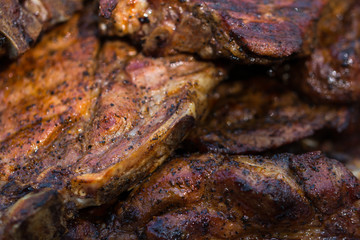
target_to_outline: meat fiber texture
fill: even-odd
[[[198,61],[190,56],[181,55],[158,59],[148,58],[138,53],[136,49],[121,41],[108,41],[100,45],[91,17],[77,15],[64,25],[58,27],[44,37],[39,44],[3,70],[0,74],[0,122],[2,126],[0,133],[0,173],[0,235],[2,239],[21,239],[25,238],[42,239],[56,238],[65,231],[64,222],[68,216],[75,213],[76,209],[103,204],[112,201],[122,192],[131,188],[144,177],[156,169],[187,134],[197,120],[205,117],[207,101],[206,96],[225,75],[223,70],[211,63]]]

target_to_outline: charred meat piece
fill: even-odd
[[[68,208],[76,209],[106,203],[117,197],[120,193],[132,187],[142,178],[156,169],[187,134],[196,120],[204,117],[207,102],[205,97],[224,76],[223,70],[210,63],[197,61],[191,56],[178,56],[154,59],[144,57],[128,44],[118,41],[105,42],[99,53],[99,42],[92,24],[85,22],[92,17],[76,18],[56,29],[44,37],[40,43],[0,73],[0,122],[2,126],[0,133],[0,234],[4,239],[19,238],[25,235],[48,239],[52,237],[34,235],[42,232],[35,229],[48,227],[51,221],[28,221],[26,213],[29,205],[34,206],[31,216],[38,220],[36,213],[41,212],[52,213],[54,224],[61,225]],[[47,194],[52,195],[39,202],[36,197]],[[54,208],[52,199],[57,199],[58,205]],[[34,232],[21,232],[27,228]],[[18,228],[26,224],[31,226]]]
[[[246,81],[226,82],[219,85],[215,90],[212,98],[215,106],[205,122],[196,129],[189,137],[190,143],[189,145],[193,147],[197,145],[200,151],[208,152],[209,151],[236,154],[252,152],[259,152],[279,147],[311,135],[316,131],[323,128],[334,128],[340,131],[344,129],[348,123],[350,112],[346,107],[338,107],[322,105],[312,105],[303,100],[286,86],[273,79],[266,77],[252,77]]]
[[[326,158],[317,151],[300,155],[280,154],[270,158],[259,156],[233,156],[206,154],[202,155],[195,154],[188,157],[178,157],[165,164],[132,192],[126,201],[120,202],[115,213],[102,224],[84,220],[70,231],[70,236],[75,239],[82,239],[85,235],[106,239],[267,239],[301,239],[308,238],[315,239],[337,237],[360,238],[360,182],[338,161]]]
[[[25,52],[31,45],[35,43],[41,33],[55,24],[69,19],[74,13],[76,11],[82,9],[82,0],[0,0],[0,56],[6,54],[13,58]]]
[[[332,33],[327,30],[320,29],[320,34],[326,35],[319,38],[318,46],[309,58],[298,62],[294,64],[285,66],[285,72],[282,76],[287,80],[292,81],[296,86],[300,86],[302,90],[315,100],[330,102],[338,102],[342,103],[360,101],[360,13],[360,5],[358,2],[345,17],[341,24],[341,28],[336,33]],[[332,25],[331,21],[328,25]]]
[[[97,77],[101,87],[91,122],[84,130],[81,142],[85,150],[82,157],[72,162],[71,170],[75,176],[71,182],[71,191],[75,194],[81,205],[97,205],[113,199],[117,194],[130,188],[142,178],[157,168],[187,135],[197,120],[205,117],[207,102],[207,95],[224,76],[223,69],[215,67],[212,63],[200,62],[189,56],[176,56],[156,59],[148,58],[136,53],[135,49],[121,42],[106,42],[100,54]],[[127,61],[123,61],[128,54],[136,54]]]
[[[334,5],[338,9],[345,10],[351,6],[352,0],[347,1],[331,0],[290,0],[272,1],[264,0],[257,1],[233,0],[220,1],[208,0],[167,1],[159,0],[128,0],[124,1],[114,0],[100,0],[100,13],[105,19],[101,27],[104,32],[111,35],[129,35],[143,46],[145,54],[166,55],[181,52],[197,53],[204,58],[226,57],[252,63],[267,63],[273,60],[277,60],[297,54],[302,55],[308,55],[312,49],[316,31],[316,23],[319,18],[328,11],[329,5]],[[339,11],[339,17],[343,12]]]
[[[55,169],[58,164],[66,165],[65,159],[57,158],[52,152],[43,153],[43,149],[52,146],[60,150],[62,146],[55,146],[55,140],[61,136],[65,137],[74,133],[65,134],[77,121],[84,122],[89,120],[94,99],[97,95],[94,76],[96,68],[96,57],[100,43],[95,36],[95,29],[90,27],[78,30],[83,20],[76,16],[65,25],[57,27],[43,38],[39,44],[21,57],[0,73],[0,122],[2,126],[0,136],[1,145],[0,156],[0,239],[50,239],[58,237],[64,230],[64,199],[55,188],[62,188],[61,184],[55,187],[45,181],[47,175],[54,180],[62,181],[59,177],[66,173],[66,166],[59,170]],[[77,130],[82,130],[80,125]]]

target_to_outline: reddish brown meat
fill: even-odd
[[[117,213],[110,217],[106,223],[97,225],[85,220],[71,231],[71,236],[78,239],[90,234],[106,239],[243,239],[321,239],[333,237],[344,237],[356,239],[360,237],[360,182],[339,162],[326,158],[317,152],[300,155],[282,154],[270,158],[257,156],[231,156],[206,154],[175,158],[154,173],[149,179],[134,190],[126,201],[119,203]]]
[[[225,57],[250,62],[266,63],[273,60],[291,56],[295,54],[308,55],[313,47],[317,20],[327,12],[331,4],[336,6],[339,15],[351,6],[352,0],[345,1],[333,0],[283,0],[279,1],[231,0],[214,1],[210,0],[167,1],[159,0],[128,0],[124,1],[114,0],[100,0],[100,13],[106,20],[101,26],[102,30],[108,34],[115,35],[129,35],[142,45],[145,53],[164,55],[182,52],[198,53],[203,58]]]
[[[314,99],[329,102],[339,102],[341,103],[352,102],[360,100],[360,13],[360,4],[357,3],[345,17],[337,26],[331,21],[328,22],[328,26],[333,26],[333,28],[339,30],[333,33],[326,29],[320,29],[319,35],[325,35],[321,37],[316,48],[309,58],[294,64],[285,66],[285,69],[291,71],[283,74],[283,79],[292,81],[296,86],[300,86],[302,90]],[[334,8],[334,13],[338,10]]]
[[[0,159],[0,239],[21,239],[25,237],[36,239],[45,239],[54,238],[64,230],[62,215],[63,211],[63,199],[45,179],[48,173],[54,180],[58,179],[60,188],[62,183],[59,178],[66,171],[56,170],[56,165],[60,163],[61,159],[52,159],[54,154],[43,155],[46,159],[37,158],[37,153],[41,153],[43,149],[52,145],[52,143],[75,123],[79,121],[85,122],[89,120],[92,100],[98,94],[94,90],[95,85],[94,76],[96,65],[96,56],[99,45],[92,28],[84,28],[80,31],[78,27],[82,23],[77,15],[65,25],[59,27],[44,37],[40,43],[33,49],[27,52],[20,58],[0,73],[0,123],[2,127],[0,133]]]
[[[212,111],[205,122],[201,125],[189,136],[190,145],[193,149],[195,143],[201,151],[221,152],[235,154],[264,151],[282,146],[314,134],[315,131],[324,128],[334,128],[340,131],[347,127],[350,114],[349,110],[345,107],[339,107],[309,104],[286,86],[273,79],[266,77],[251,78],[246,81],[225,82],[216,88],[212,98],[215,103]]]
[[[204,117],[207,102],[205,97],[224,76],[223,70],[210,63],[197,61],[192,57],[183,55],[156,59],[143,57],[132,47],[122,41],[109,41],[104,43],[100,52],[96,31],[88,21],[94,18],[85,15],[81,22],[77,16],[66,24],[56,29],[44,37],[40,43],[0,73],[0,160],[0,239],[20,238],[25,235],[44,239],[53,238],[62,227],[49,227],[53,221],[28,221],[27,206],[34,204],[34,209],[30,214],[39,220],[37,213],[50,214],[55,224],[62,225],[65,205],[74,209],[107,203],[131,187],[159,166],[187,134],[196,120]],[[38,231],[39,228],[49,229],[48,233]],[[57,199],[57,208],[53,208],[53,199]],[[38,195],[45,196],[43,201],[38,201]]]

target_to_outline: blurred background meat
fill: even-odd
[[[343,103],[359,101],[360,97],[360,16],[360,3],[357,2],[344,16],[338,16],[336,13],[338,9],[333,9],[334,14],[326,18],[326,23],[322,24],[318,31],[318,42],[316,47],[312,54],[307,58],[284,66],[284,72],[282,75],[285,80],[293,83],[314,100],[318,101],[327,102]],[[337,15],[336,19],[330,19],[333,15]]]
[[[82,9],[83,5],[83,0],[0,0],[0,56],[7,55],[14,58],[22,54],[32,46],[37,40],[42,32],[48,29],[56,24],[67,20],[77,11]]]
[[[219,152],[233,154],[260,152],[279,147],[312,135],[317,131],[324,128],[334,128],[339,132],[343,130],[347,127],[350,116],[350,111],[348,107],[344,107],[314,104],[303,99],[294,91],[287,86],[272,78],[263,76],[253,77],[239,81],[222,82],[214,91],[212,99],[214,106],[210,114],[204,123],[199,125],[188,138],[190,142],[185,144],[195,150],[206,152]]]

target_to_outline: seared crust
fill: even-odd
[[[15,213],[25,209],[11,210],[20,201],[30,202],[29,193],[53,190],[61,196],[61,203],[74,209],[103,204],[113,200],[122,192],[131,188],[139,181],[158,167],[187,134],[197,120],[206,116],[207,95],[220,80],[225,77],[223,69],[211,63],[197,61],[192,57],[183,55],[157,59],[147,58],[137,53],[136,49],[121,41],[106,41],[99,53],[99,42],[89,16],[79,19],[77,15],[67,23],[45,36],[39,44],[0,73],[0,103],[0,121],[3,127],[0,132],[1,149],[0,177],[0,232],[5,227],[11,226],[5,230],[14,233],[17,225],[11,224],[15,218],[22,224],[29,224],[27,217],[19,218]],[[59,221],[65,215],[61,212],[52,212]],[[42,204],[36,212],[47,211],[48,205]],[[29,222],[33,224],[23,230],[41,225],[37,222]],[[10,236],[15,239],[23,234]]]
[[[83,158],[72,167],[78,176],[73,179],[71,187],[73,193],[82,199],[95,200],[96,205],[103,203],[116,196],[113,189],[117,189],[117,193],[126,190],[161,164],[176,146],[187,134],[192,127],[195,120],[203,118],[206,107],[206,98],[207,94],[223,76],[221,69],[215,68],[212,64],[195,61],[192,57],[182,56],[155,59],[147,58],[139,55],[130,60],[125,66],[121,66],[114,58],[114,49],[120,49],[117,42],[105,44],[102,53],[105,57],[105,69],[100,67],[98,72],[100,76],[106,75],[95,112],[94,118],[85,136],[87,143],[91,148]]]
[[[325,128],[333,128],[340,131],[346,128],[349,122],[350,112],[347,107],[340,107],[325,105],[310,104],[300,97],[288,87],[269,77],[253,77],[244,81],[225,82],[221,84],[215,89],[212,99],[214,102],[214,106],[206,121],[202,124],[189,136],[190,146],[204,152],[220,152],[224,153],[235,154],[266,151],[294,142],[306,137],[313,135],[315,131]]]
[[[115,214],[108,218],[106,223],[98,226],[86,221],[79,225],[71,233],[73,237],[80,239],[83,233],[97,235],[102,238],[113,239],[234,239],[244,238],[249,239],[314,239],[332,237],[360,238],[360,187],[359,182],[341,163],[325,157],[318,152],[313,152],[300,155],[282,154],[271,157],[251,156],[232,156],[208,154],[174,158],[168,163],[164,165],[142,184],[137,187],[125,201],[119,203]]]
[[[85,122],[89,120],[92,106],[92,99],[97,96],[94,78],[96,67],[96,60],[99,44],[93,27],[83,25],[80,16],[75,16],[65,25],[58,27],[44,37],[36,47],[26,53],[0,73],[0,122],[2,126],[0,136],[1,146],[0,175],[0,232],[5,231],[8,235],[0,234],[0,239],[20,239],[24,236],[35,239],[42,239],[59,237],[59,233],[66,231],[64,226],[58,227],[63,218],[64,198],[60,197],[56,190],[67,184],[61,180],[66,173],[65,169],[55,169],[67,159],[55,158],[53,152],[43,152],[47,148],[51,148],[58,138],[66,138],[67,142],[70,137],[64,133],[77,122]],[[57,181],[54,186],[46,178],[46,174],[51,175],[52,182]],[[43,220],[40,214],[44,214],[48,220]],[[59,151],[63,151],[61,146],[57,146]],[[42,201],[37,202],[40,198],[46,198]],[[80,32],[80,25],[84,26]],[[48,192],[52,194],[48,199]],[[38,231],[41,227],[45,231]]]
[[[226,57],[252,63],[267,63],[295,55],[307,55],[311,53],[316,35],[317,21],[328,11],[329,5],[342,6],[338,9],[348,9],[353,1],[306,0],[276,1],[252,1],[224,0],[220,1],[208,0],[168,1],[154,0],[119,1],[109,0],[100,0],[100,14],[105,18],[101,28],[106,34],[117,35],[131,35],[137,42],[141,44],[145,53],[159,55],[166,55],[181,52],[197,53],[204,58]]]

